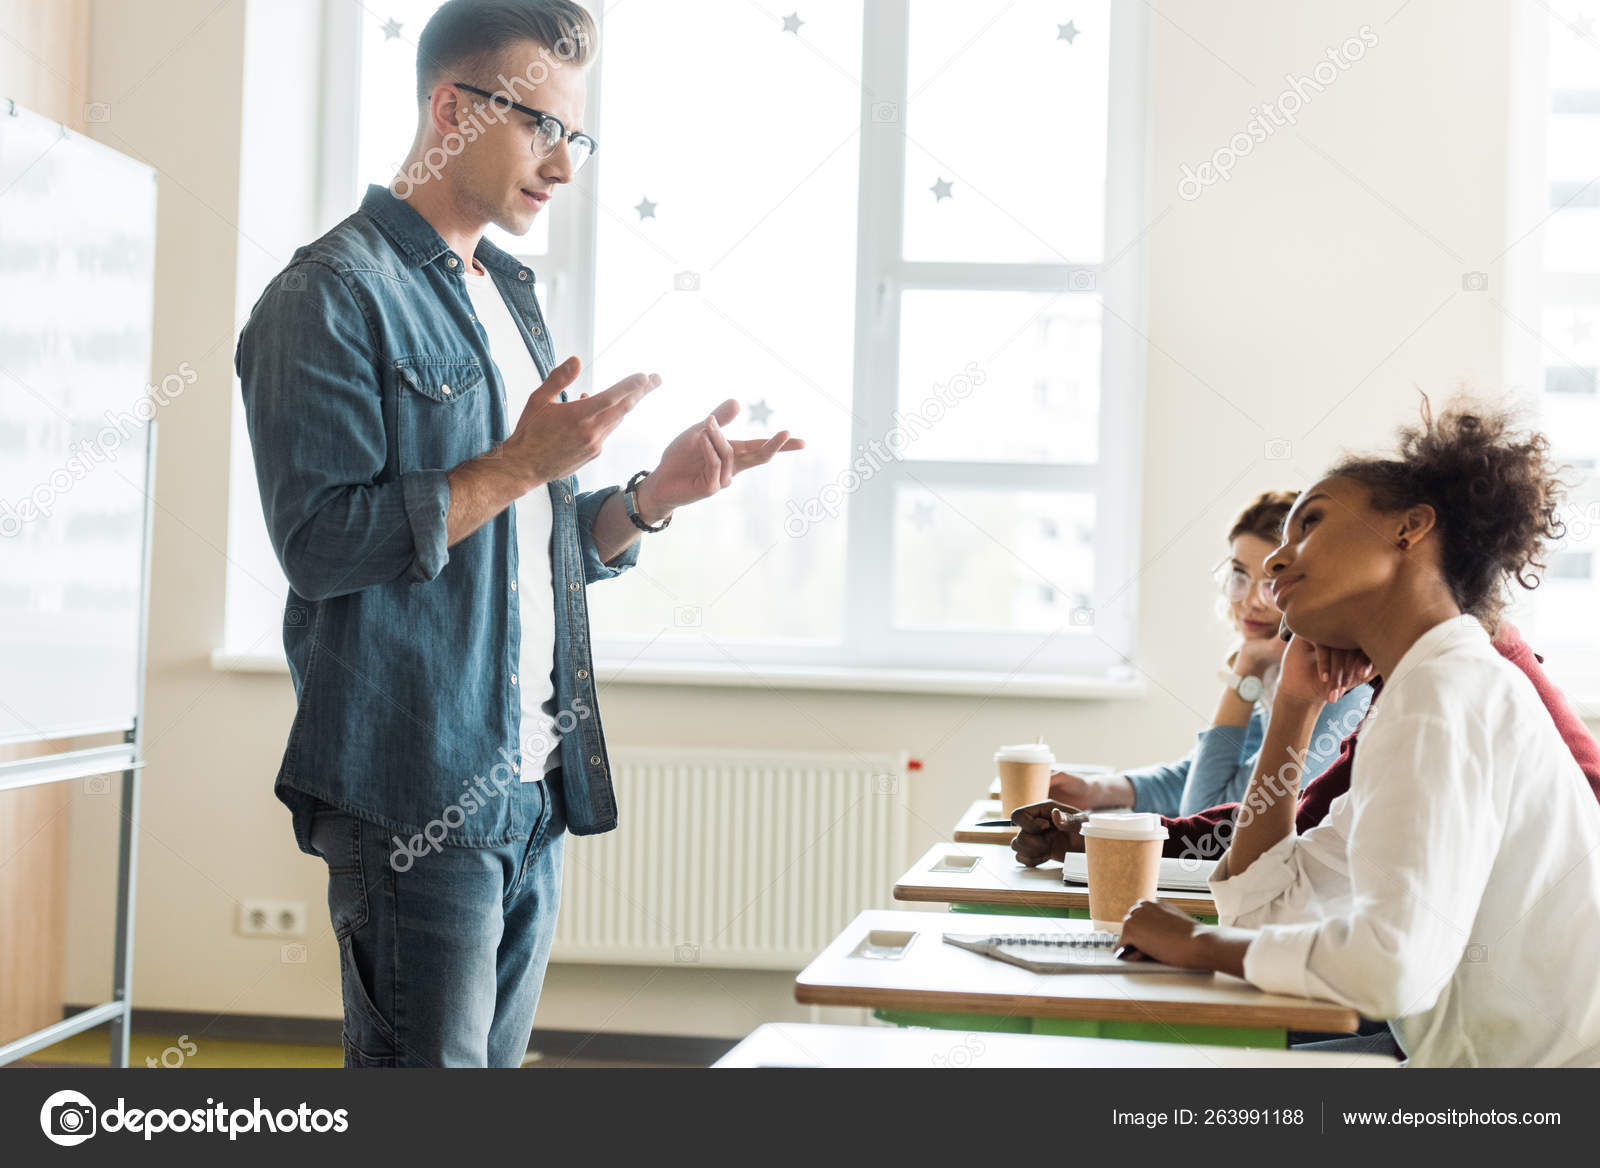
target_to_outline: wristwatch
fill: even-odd
[[[625,510],[631,522],[639,529],[648,533],[658,533],[664,530],[670,525],[671,519],[670,515],[665,518],[657,526],[650,526],[641,518],[637,503],[637,486],[650,472],[641,470],[630,479],[624,491]]]
[[[1228,688],[1234,691],[1241,700],[1252,704],[1259,698],[1263,688],[1262,680],[1258,677],[1252,676],[1243,676],[1230,672],[1225,675],[1224,681]]]

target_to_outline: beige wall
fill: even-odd
[[[1150,682],[1145,698],[1116,702],[614,686],[602,696],[615,743],[908,750],[926,762],[910,798],[917,850],[938,838],[987,778],[994,744],[1039,731],[1067,754],[1128,764],[1181,754],[1210,709],[1222,639],[1204,579],[1233,510],[1250,491],[1305,482],[1342,446],[1381,442],[1415,406],[1414,385],[1499,384],[1501,323],[1486,298],[1461,292],[1462,272],[1493,267],[1504,243],[1509,0],[1414,0],[1385,24],[1398,5],[1341,0],[1290,6],[1275,0],[1163,0],[1153,26],[1151,93],[1154,124],[1149,383],[1145,426],[1141,662]],[[322,866],[297,852],[270,787],[293,708],[287,677],[216,674],[207,660],[221,641],[239,160],[237,93],[245,15],[242,0],[173,0],[155,7],[99,0],[91,29],[90,87],[113,111],[102,138],[162,169],[156,370],[190,361],[202,380],[163,413],[148,700],[148,752],[135,985],[139,1005],[190,1010],[336,1016],[338,961],[324,920],[316,923],[306,964],[282,964],[276,944],[232,935],[236,899],[255,895],[321,904]],[[783,974],[554,967],[537,1021],[547,1027],[738,1035],[764,1020],[802,1016]],[[1298,130],[1284,130],[1240,162],[1232,179],[1188,203],[1174,194],[1180,164],[1201,162],[1246,124],[1251,106],[1279,92],[1285,71],[1305,72],[1365,23],[1380,43],[1303,111]],[[107,806],[77,809],[68,991],[87,1001],[109,962]],[[1289,440],[1291,460],[1267,462],[1267,442]]]

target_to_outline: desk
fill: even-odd
[[[796,979],[796,1000],[803,1004],[876,1009],[884,1021],[941,1028],[1284,1048],[1287,1029],[1353,1033],[1360,1022],[1356,1010],[1328,1002],[1267,993],[1229,975],[1038,974],[942,943],[943,933],[1012,933],[1020,930],[1016,917],[873,910],[861,913]],[[891,960],[852,956],[853,951],[873,932],[912,934],[901,955]],[[1052,919],[1038,921],[1040,931],[1093,931],[1090,921]]]
[[[1083,917],[1088,915],[1087,889],[1062,884],[1060,863],[1052,861],[1031,869],[1018,863],[1009,845],[987,844],[938,844],[928,850],[894,885],[893,896],[898,901],[946,903],[965,906],[991,906],[990,913],[1019,908],[1042,910],[1041,915]],[[1193,915],[1215,917],[1215,899],[1206,891],[1160,891],[1159,899]]]
[[[1305,1052],[1172,1043],[914,1029],[783,1023],[764,1024],[715,1063],[716,1068],[797,1067],[859,1068],[1224,1068],[1247,1067],[1395,1069],[1400,1062],[1383,1055]]]
[[[979,800],[970,805],[952,831],[952,840],[961,843],[1009,844],[1016,834],[1016,828],[1012,826],[993,828],[978,828],[971,825],[984,820],[994,820],[1004,818],[998,798]]]

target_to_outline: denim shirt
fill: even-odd
[[[491,846],[530,838],[541,801],[520,798],[522,768],[542,769],[542,754],[523,751],[516,671],[519,666],[518,550],[513,506],[452,547],[447,546],[448,471],[508,438],[504,387],[462,277],[464,261],[415,210],[381,186],[371,186],[357,212],[296,254],[260,297],[239,340],[235,356],[267,529],[290,587],[282,632],[298,705],[274,789],[294,813],[297,842],[308,853],[309,796],[411,837],[442,822],[450,844]],[[591,529],[602,504],[617,488],[581,495],[574,476],[550,482],[555,636],[554,680],[561,741],[559,774],[569,830],[580,836],[614,829],[617,813],[595,688],[584,585],[614,576],[636,563],[638,543],[607,565],[595,549]],[[555,363],[529,268],[485,240],[474,253],[506,299],[543,378]]]

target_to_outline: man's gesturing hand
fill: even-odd
[[[738,401],[730,399],[718,406],[710,415],[684,431],[667,446],[657,467],[639,486],[641,508],[662,517],[677,507],[704,499],[731,485],[735,474],[767,462],[778,453],[804,449],[804,441],[784,430],[765,440],[728,440],[720,429],[735,419],[740,409]]]
[[[500,452],[525,476],[528,490],[572,474],[599,455],[608,436],[647,393],[660,385],[659,375],[634,374],[604,391],[563,404],[559,395],[576,381],[583,366],[575,355],[556,367],[542,385],[529,397],[516,426]]]

